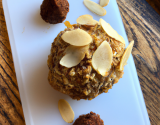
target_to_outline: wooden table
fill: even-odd
[[[160,125],[160,15],[144,0],[117,0],[123,21],[125,28],[129,40],[130,42],[133,38],[135,41],[134,47],[132,52],[138,75],[141,87],[145,101],[150,120],[152,125]],[[0,0],[0,125],[24,125],[25,123],[20,97],[18,89],[18,85],[16,80],[16,76],[14,68],[14,62],[13,62],[11,50],[4,16],[2,4],[2,0]],[[146,1],[152,1],[148,0]]]

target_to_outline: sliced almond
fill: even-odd
[[[108,5],[110,0],[100,0],[100,6],[104,7]]]
[[[60,63],[61,65],[66,67],[69,68],[70,68],[79,64],[82,59],[83,61],[83,59],[85,56],[85,54],[89,47],[88,45],[80,47],[70,45],[70,46],[67,47],[65,51],[65,54],[60,61]]]
[[[94,20],[92,16],[87,14],[85,15],[83,15],[77,18],[76,22],[79,24],[84,25],[95,25],[99,22],[95,20]]]
[[[103,76],[107,76],[108,74],[107,72],[110,70],[113,56],[112,50],[108,42],[107,41],[103,41],[101,44],[94,53],[92,59],[92,65],[95,70],[100,74]]]
[[[73,29],[74,28],[70,23],[69,21],[65,21],[64,23],[67,28],[69,28]]]
[[[120,70],[121,70],[125,69],[123,68],[125,64],[126,66],[127,62],[127,61],[131,53],[134,43],[134,41],[131,41],[127,48],[126,49],[121,59],[120,64]]]
[[[92,37],[85,31],[81,29],[76,29],[71,31],[67,31],[62,35],[62,39],[66,42],[72,45],[77,46],[83,46],[87,45],[92,42]]]
[[[102,16],[106,15],[106,10],[98,4],[92,1],[88,0],[84,0],[84,5],[91,11],[96,14],[100,16]]]
[[[122,36],[121,36],[116,32],[118,31],[116,31],[111,27],[109,23],[106,22],[101,18],[99,21],[100,24],[106,33],[111,37],[117,40],[118,41],[119,41],[125,44],[125,41]]]
[[[64,99],[60,99],[58,102],[58,105],[59,111],[64,121],[68,123],[72,123],[74,119],[74,112],[71,107],[69,103],[65,100]]]

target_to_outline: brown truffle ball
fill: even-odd
[[[67,14],[69,11],[69,4],[67,0],[44,0],[40,8],[41,9],[40,14],[43,20],[48,23],[53,24],[62,23],[66,18]]]
[[[104,123],[102,119],[101,120],[100,115],[96,114],[95,113],[91,111],[91,112],[85,115],[83,115],[79,116],[79,118],[75,120],[74,124],[72,125],[104,125]]]

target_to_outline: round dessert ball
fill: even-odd
[[[86,99],[90,100],[96,97],[100,94],[104,92],[107,93],[109,89],[111,89],[113,85],[119,81],[119,80],[123,75],[123,71],[120,71],[119,68],[120,61],[124,52],[125,48],[125,44],[109,37],[100,25],[96,24],[96,25],[89,26],[85,25],[73,24],[73,29],[71,28],[67,28],[59,33],[52,44],[51,49],[50,55],[48,57],[48,65],[49,69],[48,80],[51,86],[56,90],[68,95],[73,99],[77,99],[78,100],[82,99]],[[70,44],[65,42],[61,37],[66,31],[76,30],[74,29],[81,29],[87,32],[92,38],[93,39],[91,43],[89,43],[89,47],[85,54],[85,57],[81,60],[79,64],[70,68],[65,67],[60,64],[60,61],[65,54],[65,52],[66,48],[71,45]],[[110,70],[109,69],[108,74],[107,76],[103,76],[100,74],[93,68],[92,63],[92,58],[93,54],[103,41],[107,41],[112,49],[113,54],[113,58]]]
[[[100,115],[97,114],[91,111],[91,112],[85,115],[78,116],[80,117],[76,119],[73,125],[104,125],[104,123],[102,119],[101,120]]]
[[[40,14],[43,20],[48,23],[53,24],[62,23],[66,18],[67,14],[69,11],[69,4],[67,0],[44,0],[40,8]]]

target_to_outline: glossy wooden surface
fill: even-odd
[[[160,15],[144,0],[117,0],[118,5],[121,13],[122,18],[125,28],[129,40],[130,42],[133,38],[135,41],[134,47],[132,52],[138,75],[141,87],[145,101],[150,120],[151,125],[160,125]],[[16,76],[14,68],[14,64],[7,31],[6,24],[3,11],[2,0],[0,0],[0,125],[24,125],[25,123],[20,97],[18,90],[18,85],[16,80]],[[157,0],[151,1],[153,0],[146,0],[152,3]]]

